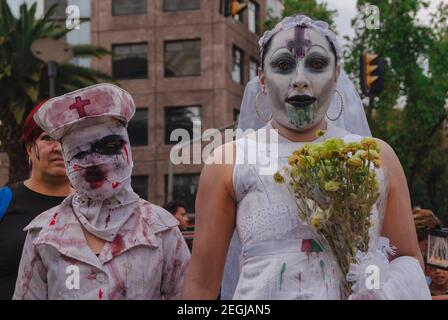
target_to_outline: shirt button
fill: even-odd
[[[96,276],[96,280],[101,283],[102,282],[105,280],[105,275],[101,273],[98,273]]]

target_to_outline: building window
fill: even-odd
[[[249,73],[250,79],[248,80],[255,78],[253,77],[257,77],[258,73],[258,61],[253,58],[250,59]]]
[[[147,0],[131,0],[133,1],[125,0],[112,0],[112,15],[114,16],[125,15],[131,15],[146,14],[147,12]]]
[[[175,144],[181,141],[171,141],[170,137],[173,130],[178,129],[185,129],[188,133],[191,140],[193,137],[193,132],[199,132],[201,125],[200,106],[188,106],[184,107],[165,107],[165,144]]]
[[[201,73],[201,40],[182,40],[178,41],[166,41],[164,51],[164,63],[165,77],[199,76]]]
[[[243,66],[244,52],[240,49],[234,46],[233,49],[233,55],[232,62],[233,60],[232,67],[232,78],[234,82],[238,83],[243,84],[243,70],[244,70]]]
[[[148,47],[147,43],[141,43],[139,44],[135,44],[113,45],[113,77],[116,79],[132,79],[147,78],[147,74],[148,62],[147,58],[148,52]]]
[[[196,10],[200,9],[200,0],[164,0],[164,11],[179,11]]]
[[[134,192],[138,194],[142,199],[148,200],[148,176],[146,175],[139,175],[135,176],[131,176],[131,185]]]
[[[259,34],[259,7],[258,3],[257,3],[253,1],[249,1],[248,8],[248,27],[250,32],[254,33]]]
[[[135,113],[135,114],[129,123],[128,128],[128,133],[131,145],[134,146],[148,146],[148,108],[138,108]]]
[[[188,213],[194,213],[195,209],[195,201],[197,190],[198,183],[199,179],[199,174],[175,174],[173,177],[173,200],[178,201],[185,203],[186,207]],[[168,195],[168,177],[169,176],[165,175],[165,200],[167,203]]]
[[[50,7],[56,4],[57,4],[56,8],[53,15],[50,19],[57,20],[64,20],[64,26],[66,18],[67,20],[66,9],[68,5],[68,4],[67,0],[45,0],[44,3],[44,11],[47,12]]]

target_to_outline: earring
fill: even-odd
[[[28,159],[28,166],[31,170],[32,166],[32,161],[30,157]]]
[[[258,104],[259,97],[261,93],[261,91],[259,91],[256,96],[255,101],[255,110],[258,118],[262,121],[266,123],[267,123],[272,119],[273,115],[271,114],[270,118],[267,120],[263,119],[260,114],[259,109],[259,102]]]
[[[335,90],[335,93],[337,93],[340,99],[340,110],[336,118],[330,118],[328,115],[328,109],[326,114],[327,118],[331,121],[335,121],[338,120],[341,116],[344,109],[344,103],[343,98],[339,91],[337,90]]]

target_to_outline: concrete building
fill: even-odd
[[[90,2],[90,9],[83,4],[82,16],[90,20],[88,24],[81,24],[81,29],[72,31],[67,40],[72,43],[87,42],[109,49],[113,54],[102,59],[86,62],[92,67],[113,75],[122,87],[132,94],[139,109],[129,127],[135,168],[133,182],[134,189],[142,196],[155,203],[162,204],[166,201],[169,152],[175,142],[170,141],[170,133],[177,128],[187,129],[191,134],[199,125],[203,131],[209,128],[219,128],[232,123],[237,119],[245,84],[252,77],[256,75],[259,59],[258,41],[261,30],[261,21],[265,19],[267,12],[267,0],[247,0],[248,8],[235,18],[225,18],[220,12],[220,0],[95,0]],[[178,165],[174,167],[174,199],[186,202],[189,212],[193,212],[196,189],[202,164],[190,165]],[[61,2],[63,7],[76,1],[39,1],[44,9],[51,2]]]
[[[112,50],[114,55],[92,62],[92,66],[113,75],[125,89],[132,93],[138,107],[137,114],[130,125],[134,162],[134,188],[141,194],[147,194],[150,201],[161,204],[167,200],[169,152],[174,143],[170,141],[171,130],[178,128],[187,129],[191,135],[195,126],[201,126],[203,131],[208,128],[219,128],[234,122],[238,114],[245,83],[255,74],[258,63],[258,42],[260,28],[257,22],[266,16],[266,1],[249,1],[249,7],[236,19],[223,17],[220,13],[220,0],[143,0],[137,1],[100,0],[92,2],[91,23],[91,43]],[[178,165],[174,167],[174,199],[186,201],[190,213],[194,210],[194,197],[201,168],[201,164],[191,165]]]

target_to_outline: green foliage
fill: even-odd
[[[368,110],[369,120],[373,135],[385,140],[393,147],[400,159],[407,177],[413,204],[434,210],[436,214],[443,217],[448,223],[448,194],[442,189],[446,186],[448,178],[447,169],[448,161],[444,139],[444,125],[447,115],[448,79],[448,44],[447,29],[448,5],[440,4],[437,14],[433,16],[430,27],[417,22],[417,15],[420,9],[428,7],[428,2],[421,0],[359,0],[357,4],[358,14],[352,22],[357,34],[346,49],[346,71],[359,74],[358,63],[360,54],[368,50],[384,57],[388,63],[385,75],[385,91],[375,100],[373,110]],[[368,14],[364,9],[368,2],[380,9],[380,29],[366,29],[362,23],[367,20]],[[404,107],[397,108],[398,98],[405,100]]]
[[[272,29],[282,18],[293,15],[300,14],[304,14],[309,16],[314,19],[326,21],[334,31],[334,24],[333,17],[336,13],[336,11],[328,10],[326,2],[318,3],[314,0],[284,0],[284,10],[281,18],[275,17],[272,15],[272,11],[268,11],[268,18],[265,22],[265,29]]]

